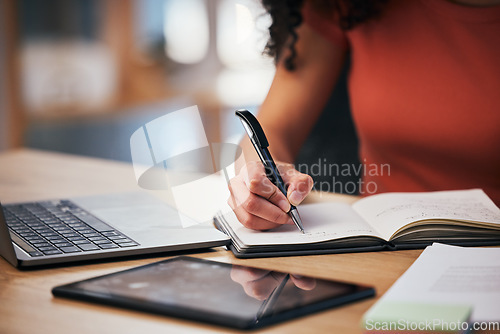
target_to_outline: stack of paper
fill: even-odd
[[[464,333],[468,331],[480,330],[500,333],[500,248],[467,248],[438,244],[426,248],[415,262],[388,291],[363,317],[363,326],[367,332],[387,333],[392,332],[447,333]]]

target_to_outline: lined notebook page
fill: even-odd
[[[318,203],[314,204],[308,204],[298,207],[299,212],[304,226],[305,234],[302,234],[295,225],[286,225],[264,232],[247,229],[240,224],[232,212],[225,214],[226,219],[236,233],[239,239],[246,245],[265,245],[288,244],[299,244],[325,241],[347,237],[356,236],[379,236],[352,208],[349,204],[341,203]]]
[[[443,191],[428,193],[391,193],[375,195],[358,201],[352,205],[353,209],[376,229],[384,239],[388,240],[399,229],[412,222],[428,219],[443,219],[476,222],[485,222],[500,229],[500,210],[482,190],[478,189],[450,191]]]

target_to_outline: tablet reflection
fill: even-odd
[[[247,295],[259,300],[266,300],[276,289],[284,281],[288,281],[289,278],[297,288],[304,290],[311,290],[315,288],[316,284],[316,279],[313,278],[273,271],[236,265],[233,265],[231,271],[231,279],[241,285]]]
[[[298,275],[241,266],[233,265],[231,272],[231,279],[241,285],[247,295],[258,300],[263,301],[256,315],[256,322],[260,319],[274,315],[286,310],[298,308],[321,300],[325,292],[338,296],[346,295],[354,291],[356,287],[342,283],[315,279],[315,278]]]

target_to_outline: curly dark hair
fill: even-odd
[[[284,61],[285,67],[290,71],[295,70],[295,60],[297,53],[295,46],[298,39],[296,30],[303,20],[301,12],[305,0],[262,0],[262,4],[271,17],[272,23],[269,28],[270,38],[265,48],[264,53],[274,58],[277,63],[281,55],[284,48],[287,46],[290,52],[288,56]],[[338,16],[340,28],[346,30],[352,29],[358,24],[378,15],[380,11],[381,4],[388,0],[307,0],[312,2],[313,8],[324,15],[333,15],[335,12]]]

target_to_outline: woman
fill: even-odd
[[[273,18],[267,50],[277,58],[277,71],[271,88],[258,113],[258,117],[268,137],[273,157],[280,162],[279,167],[288,188],[287,198],[271,185],[248,139],[242,142],[246,163],[238,162],[239,173],[230,182],[231,197],[228,201],[243,226],[264,231],[292,221],[287,214],[289,203],[298,205],[311,190],[313,183],[310,176],[297,172],[291,164],[330,95],[348,52],[352,58],[348,85],[352,114],[360,142],[360,159],[367,166],[390,166],[390,173],[364,174],[364,185],[375,185],[375,189],[362,189],[363,193],[398,191],[425,191],[476,188],[482,188],[498,205],[500,201],[500,0],[484,0],[324,1],[281,1],[265,0],[264,4]]]

